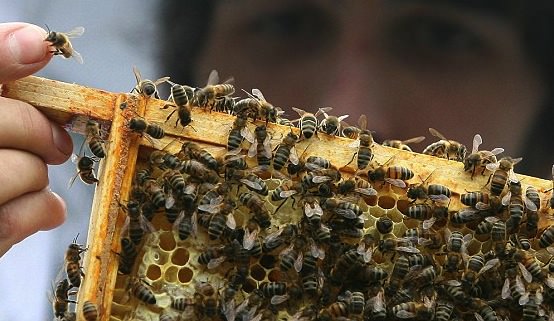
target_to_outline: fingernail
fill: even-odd
[[[73,145],[71,139],[65,130],[58,125],[56,124],[52,124],[52,130],[54,143],[59,151],[65,155],[67,156],[71,155],[71,154],[73,150]]]
[[[14,61],[21,64],[32,64],[40,62],[47,57],[48,49],[48,44],[43,40],[47,37],[45,31],[35,26],[26,26],[15,31],[8,36],[8,45]]]

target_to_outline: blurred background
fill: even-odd
[[[101,2],[97,1],[76,1],[56,0],[50,1],[27,0],[23,1],[1,1],[0,22],[14,22],[19,21],[33,23],[46,29],[45,25],[56,31],[65,32],[82,25],[85,29],[83,36],[72,41],[75,48],[82,56],[85,61],[82,65],[73,60],[54,57],[49,65],[36,75],[39,76],[116,92],[128,92],[136,85],[131,66],[136,65],[145,78],[159,78],[155,71],[158,65],[151,58],[156,57],[155,50],[156,33],[155,24],[150,22],[156,18],[152,12],[155,2],[143,2],[138,7],[136,1],[126,0]],[[52,320],[51,303],[48,298],[52,288],[52,282],[62,267],[65,250],[75,237],[79,233],[78,243],[85,244],[90,210],[94,188],[83,184],[78,180],[68,189],[68,181],[76,174],[75,165],[70,160],[62,165],[49,167],[51,188],[65,199],[68,207],[67,221],[60,227],[51,231],[37,233],[16,245],[0,259],[0,282],[3,286],[0,302],[0,320]],[[84,138],[79,135],[72,135],[74,142],[74,151],[77,152]]]

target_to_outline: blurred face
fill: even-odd
[[[450,6],[443,2],[387,0],[365,1],[266,1],[245,0],[240,1],[220,1],[215,13],[211,36],[203,53],[196,78],[199,86],[205,82],[210,70],[217,69],[221,78],[234,77],[236,86],[248,90],[259,88],[269,102],[284,109],[289,120],[299,117],[289,107],[314,111],[321,107],[331,106],[335,115],[349,114],[348,123],[355,125],[360,114],[368,115],[368,127],[376,132],[376,140],[409,138],[422,135],[428,139],[414,149],[419,151],[436,139],[429,134],[428,127],[434,127],[448,138],[464,142],[470,149],[473,134],[480,133],[485,141],[481,149],[505,148],[507,154],[517,156],[528,126],[532,124],[545,95],[541,78],[535,67],[526,57],[517,30],[506,19],[470,9]]]

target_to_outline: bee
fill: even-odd
[[[138,251],[137,250],[134,242],[130,238],[126,237],[122,237],[120,242],[121,244],[120,261],[119,259],[118,271],[123,274],[127,275],[131,273],[135,260],[138,255]]]
[[[137,133],[141,135],[146,134],[150,137],[156,139],[160,139],[165,136],[165,132],[163,128],[159,125],[150,123],[143,119],[144,118],[136,117],[130,120],[128,125],[130,130]]]
[[[221,180],[216,171],[211,170],[202,163],[193,159],[189,160],[185,160],[182,164],[182,168],[180,171],[190,176],[197,180],[213,184],[216,184]]]
[[[305,139],[310,139],[314,134],[318,135],[317,134],[318,123],[317,118],[321,112],[321,109],[316,112],[315,114],[307,112],[303,110],[298,108],[292,107],[292,109],[299,114],[300,118],[297,120],[292,121],[292,123],[299,122],[299,127],[301,132],[301,136]]]
[[[74,49],[69,39],[69,38],[73,38],[80,37],[85,31],[84,27],[80,26],[74,28],[70,31],[65,33],[61,32],[57,32],[48,30],[48,35],[44,41],[49,42],[54,48],[54,50],[50,52],[56,55],[61,55],[65,58],[71,58],[75,59],[78,63],[82,64],[83,60],[82,56]]]
[[[269,168],[273,155],[270,143],[271,139],[270,135],[267,133],[267,129],[265,125],[261,125],[256,127],[255,132],[255,137],[254,141],[251,145],[248,152],[248,157],[252,157],[257,156],[257,162],[259,167],[265,168]]]
[[[339,301],[331,304],[327,307],[321,310],[320,311],[317,320],[334,320],[339,318],[348,316],[348,305],[344,302]]]
[[[383,291],[379,291],[375,296],[369,299],[367,304],[368,308],[365,309],[365,316],[367,320],[385,320],[387,316],[387,312],[386,308],[384,295]]]
[[[239,197],[240,202],[245,206],[249,208],[249,209],[253,214],[253,218],[258,224],[261,228],[266,229],[271,225],[271,218],[268,211],[265,206],[265,202],[259,197],[255,194],[248,192],[242,193]]]
[[[122,229],[124,231],[128,231],[129,239],[135,244],[139,244],[143,237],[145,232],[151,233],[155,231],[154,227],[142,214],[141,208],[139,203],[134,200],[128,201],[127,206],[122,206],[123,210],[127,212],[128,216],[126,220]]]
[[[509,190],[506,194],[502,199],[502,203],[504,206],[508,206],[510,216],[506,223],[509,232],[512,233],[518,228],[522,218],[525,208],[527,208],[531,211],[537,212],[537,208],[535,204],[525,196],[522,193],[522,189],[520,181],[514,182],[516,181],[508,181]]]
[[[233,230],[236,228],[236,222],[234,218],[233,212],[236,206],[234,202],[227,199],[223,199],[219,198],[215,203],[211,202],[205,205],[204,204],[198,205],[198,210],[207,212],[211,214],[208,224],[208,233],[211,240],[219,239],[222,235],[225,228],[227,227]]]
[[[494,173],[488,178],[487,185],[490,181],[490,194],[494,196],[499,196],[502,192],[507,183],[508,179],[516,183],[518,180],[513,171],[513,166],[521,161],[521,158],[513,159],[509,157],[504,157],[498,162],[489,164],[486,166],[488,170],[492,171]]]
[[[154,81],[147,79],[143,79],[141,75],[140,70],[135,66],[133,66],[133,72],[135,76],[137,84],[131,92],[136,92],[145,97],[154,97],[159,100],[159,97],[157,89],[157,85],[168,81],[171,77],[163,77],[158,79]]]
[[[387,234],[392,232],[394,225],[393,221],[388,217],[384,216],[382,216],[377,220],[375,224],[378,231],[382,234]]]
[[[256,138],[252,132],[248,129],[247,124],[247,118],[240,115],[235,118],[233,123],[233,127],[229,133],[227,141],[227,149],[230,154],[236,155],[240,153],[241,149],[241,145],[244,139],[245,139],[252,144],[254,144]]]
[[[350,115],[343,115],[338,117],[336,116],[330,116],[326,113],[332,110],[332,107],[327,107],[323,108],[319,108],[318,112],[324,115],[324,119],[320,123],[319,128],[324,132],[329,135],[335,136],[341,132],[340,127],[340,122],[347,118]]]
[[[321,208],[324,210],[330,210],[339,215],[345,218],[350,219],[355,219],[359,217],[363,212],[360,207],[356,204],[344,200],[340,200],[336,198],[326,198],[321,201]]]
[[[433,318],[434,312],[434,306],[435,302],[428,298],[424,297],[424,303],[416,302],[412,301],[399,304],[400,305],[393,306],[391,310],[392,314],[398,318],[405,319],[412,318],[416,318],[424,320]]]
[[[476,299],[476,301],[474,304],[476,307],[478,312],[474,312],[474,315],[477,321],[497,321],[498,319],[497,315],[494,309],[493,310],[490,306],[480,299]]]
[[[354,159],[357,155],[357,166],[358,170],[362,170],[366,168],[371,160],[373,159],[373,154],[371,148],[374,142],[372,136],[371,131],[367,130],[367,118],[365,115],[361,115],[358,121],[360,132],[358,136],[358,139],[348,146],[359,149],[353,156],[349,163],[348,162],[345,166],[349,165]]]
[[[263,196],[267,196],[269,194],[267,185],[266,185],[265,181],[255,174],[245,170],[241,170],[230,168],[229,167],[226,171],[225,177],[228,182],[238,181],[246,186],[250,190],[259,194]]]
[[[523,249],[524,250],[528,250],[531,248],[531,244],[528,238],[526,237],[522,234],[510,234],[509,239],[511,245],[517,248]]]
[[[94,184],[98,182],[98,180],[95,175],[94,171],[94,167],[95,159],[84,155],[84,156],[80,157],[74,154],[72,156],[72,162],[77,163],[77,173],[70,180],[68,184],[68,188],[71,187],[77,177],[78,176],[84,184]]]
[[[362,197],[366,197],[375,196],[378,194],[377,192],[367,181],[356,176],[356,177],[343,180],[338,184],[337,188],[337,192],[343,195],[356,194]]]
[[[85,301],[83,304],[82,308],[82,312],[85,320],[88,321],[96,321],[98,318],[98,310],[97,305],[90,301]]]
[[[404,140],[385,140],[382,142],[382,146],[385,146],[394,148],[398,149],[412,152],[412,149],[407,145],[412,144],[416,144],[422,142],[425,138],[425,136],[419,136],[417,137],[416,137]]]
[[[167,116],[166,121],[168,121],[177,110],[178,119],[176,120],[175,127],[180,123],[183,127],[189,126],[192,122],[191,114],[192,115],[191,101],[193,98],[194,93],[194,89],[188,86],[181,85],[167,81],[167,82],[171,84],[171,92],[170,97],[173,101],[174,105],[167,104],[162,108],[166,110],[169,106],[173,106],[178,108],[174,110]]]
[[[406,187],[405,181],[412,179],[414,175],[413,171],[405,167],[399,166],[389,166],[385,167],[386,163],[375,168],[370,169],[368,172],[368,178],[370,182],[383,181],[383,184],[388,183],[397,187],[402,188]],[[389,161],[393,159],[391,158]]]
[[[342,301],[348,304],[348,311],[350,314],[359,315],[363,314],[365,307],[365,298],[364,293],[356,291],[354,293],[348,290],[342,295],[338,297],[339,301]]]
[[[275,123],[277,121],[277,117],[283,112],[279,108],[275,107],[266,100],[262,93],[259,89],[252,89],[252,95],[257,99],[258,103],[258,114],[257,118],[264,119],[266,123],[271,122]]]
[[[424,180],[422,180],[422,183],[417,185],[411,185],[408,189],[406,193],[409,198],[414,200],[421,199],[429,199],[435,202],[441,202],[445,203],[449,202],[451,196],[451,192],[449,188],[443,185],[437,184],[431,184],[427,185],[426,182],[431,176],[432,174],[431,172],[428,177]]]
[[[219,80],[219,76],[217,70],[212,70],[210,73],[207,84],[205,87],[199,89],[194,92],[194,100],[195,104],[199,107],[205,107],[209,106],[213,110],[216,99],[221,99],[228,96],[232,95],[235,91],[234,86],[229,82],[233,82],[233,78],[228,79],[224,83],[218,84]]]
[[[471,154],[464,158],[463,162],[464,164],[464,171],[471,171],[471,179],[477,170],[481,170],[481,175],[483,175],[487,165],[488,164],[496,163],[497,161],[496,155],[497,155],[505,151],[503,148],[495,148],[491,151],[483,150],[479,151],[478,148],[482,143],[482,139],[480,135],[476,134],[473,140],[473,145]]]
[[[64,278],[56,282],[56,286],[54,292],[54,297],[52,301],[52,306],[54,313],[55,317],[59,318],[63,318],[66,314],[70,303],[77,303],[74,301],[69,299],[70,292],[69,291],[71,287],[68,280]]]
[[[98,122],[88,119],[85,128],[85,135],[86,139],[85,140],[88,144],[89,148],[95,157],[100,158],[100,159],[105,157],[105,149],[103,144],[104,142],[101,136],[101,132],[100,125]]]
[[[332,168],[316,170],[302,176],[301,181],[302,185],[305,190],[309,190],[310,188],[317,187],[330,183],[339,182],[341,178],[341,172],[334,167],[330,167]]]
[[[140,278],[131,278],[129,281],[128,288],[127,290],[131,293],[138,299],[146,304],[155,305],[157,301],[156,297],[150,288],[150,285]]]
[[[538,243],[540,248],[547,248],[551,246],[554,242],[554,225],[550,225],[550,226],[545,229],[544,229],[539,238],[539,243]]]
[[[87,249],[76,243],[78,234],[66,251],[65,258],[65,268],[68,279],[71,287],[79,287],[81,283],[81,279],[84,275],[80,261],[81,261],[80,254],[87,250]]]
[[[522,250],[518,250],[514,255],[514,259],[518,264],[522,275],[528,284],[535,278],[537,280],[542,281],[546,278],[542,269],[534,255]]]
[[[193,159],[202,163],[207,167],[212,170],[217,171],[219,165],[216,159],[207,151],[201,148],[196,143],[188,141],[183,143],[180,153],[182,155],[187,159]]]
[[[173,227],[179,237],[179,239],[183,241],[187,239],[190,235],[196,236],[198,228],[197,223],[197,211],[194,209],[190,215],[186,215],[185,211],[181,211],[176,219],[173,224]]]
[[[540,208],[541,204],[540,196],[537,189],[533,186],[529,185],[526,190],[525,197],[529,200],[535,205],[537,212]],[[527,207],[526,210],[529,211],[534,211]]]
[[[435,156],[441,158],[445,158],[450,160],[454,160],[462,162],[465,158],[466,153],[467,149],[466,146],[456,141],[447,139],[439,132],[433,128],[429,128],[430,133],[434,136],[441,139],[437,142],[433,143],[425,148],[422,153],[425,154]]]
[[[276,150],[275,154],[273,158],[273,170],[279,171],[283,168],[289,159],[292,164],[296,165],[300,162],[296,150],[295,145],[298,140],[298,136],[291,131],[287,135],[283,140],[278,146]]]

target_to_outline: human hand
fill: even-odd
[[[65,202],[49,189],[47,164],[60,164],[67,160],[73,149],[71,138],[64,129],[48,120],[45,116],[32,106],[21,101],[0,97],[0,257],[14,245],[30,235],[40,230],[49,230],[63,223],[66,213]],[[45,66],[52,57],[48,43],[44,41],[47,34],[42,28],[26,23],[0,23],[0,84],[33,74]]]

